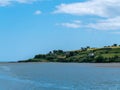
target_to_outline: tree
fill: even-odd
[[[56,54],[63,54],[65,52],[62,50],[53,50],[53,53]]]
[[[90,46],[85,47],[88,49],[90,49]]]
[[[101,56],[98,56],[95,58],[96,62],[100,63],[104,62],[104,57],[100,55]]]
[[[117,44],[113,44],[114,47],[119,46]]]
[[[45,58],[47,56],[43,54],[38,54],[40,55],[37,55],[33,58]]]

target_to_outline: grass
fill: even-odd
[[[53,53],[48,54],[44,54],[45,57],[42,57],[42,54],[35,55],[40,57],[39,58],[35,58],[35,57],[31,59],[25,61],[32,62],[32,61],[35,62],[120,62],[120,46],[115,46],[117,47],[110,46],[112,47],[97,48],[90,48],[81,50],[67,51],[63,51],[57,50],[59,51],[55,50],[57,51],[55,52],[50,51]],[[90,57],[91,53],[95,55],[91,57],[91,55]]]

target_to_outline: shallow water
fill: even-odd
[[[0,66],[0,90],[120,90],[120,67],[101,67],[97,66],[100,64],[92,64],[66,63],[1,63]]]

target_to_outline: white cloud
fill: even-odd
[[[10,4],[10,0],[0,0],[0,6],[6,6]]]
[[[42,12],[39,10],[37,10],[33,13],[36,15],[40,15]]]
[[[75,25],[77,22],[78,27],[79,25],[81,26],[77,28],[81,28],[80,27],[93,29],[100,30],[120,30],[120,9],[119,11],[120,7],[120,0],[86,0],[88,1],[80,2],[73,3],[67,4],[62,4],[57,6],[55,11],[53,12],[56,13],[61,13],[66,14],[77,15],[81,16],[82,15],[86,17],[86,19],[85,20],[81,20],[80,24],[79,21],[74,21]],[[90,18],[86,15],[98,16],[103,18],[101,19],[102,18],[97,18],[95,21],[91,20],[87,21],[87,18]]]
[[[61,23],[61,27],[62,26],[69,28],[80,28],[80,25],[75,23]]]
[[[79,20],[75,20],[72,22],[79,24],[83,23]]]
[[[89,0],[85,2],[72,3],[70,4],[62,4],[57,6],[56,8],[58,8],[53,12],[56,13],[63,13],[67,14],[80,15],[94,15],[102,17],[106,17],[113,16],[119,14],[120,14],[120,9],[119,11],[120,5],[120,0]]]
[[[0,6],[7,6],[13,3],[31,3],[39,0],[0,0]]]
[[[99,30],[116,30],[120,29],[120,15],[119,17],[109,18],[105,20],[100,20],[96,23],[92,23],[87,25],[86,27]]]
[[[37,1],[38,0],[16,0],[16,2],[23,3],[29,3]]]
[[[66,22],[58,24],[56,24],[64,27],[71,28],[72,28],[76,29],[81,27],[81,21],[77,20],[72,21],[74,22]]]
[[[81,28],[82,27],[83,28],[97,30],[119,30],[120,28],[120,16],[118,17],[110,18],[103,20],[99,20],[95,23],[92,22],[87,24],[83,24],[85,23],[78,20],[74,20],[71,24],[71,22],[63,23],[59,24],[59,25],[70,28]]]

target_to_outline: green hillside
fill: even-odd
[[[88,46],[89,47],[82,48],[79,50],[71,51],[55,50],[51,51],[47,54],[41,54],[35,55],[35,57],[31,59],[20,61],[18,62],[78,62],[83,63],[81,62],[97,63],[101,63],[116,62],[120,62],[120,46],[119,46],[116,44],[115,44],[111,46],[106,46],[102,48],[91,48]]]

